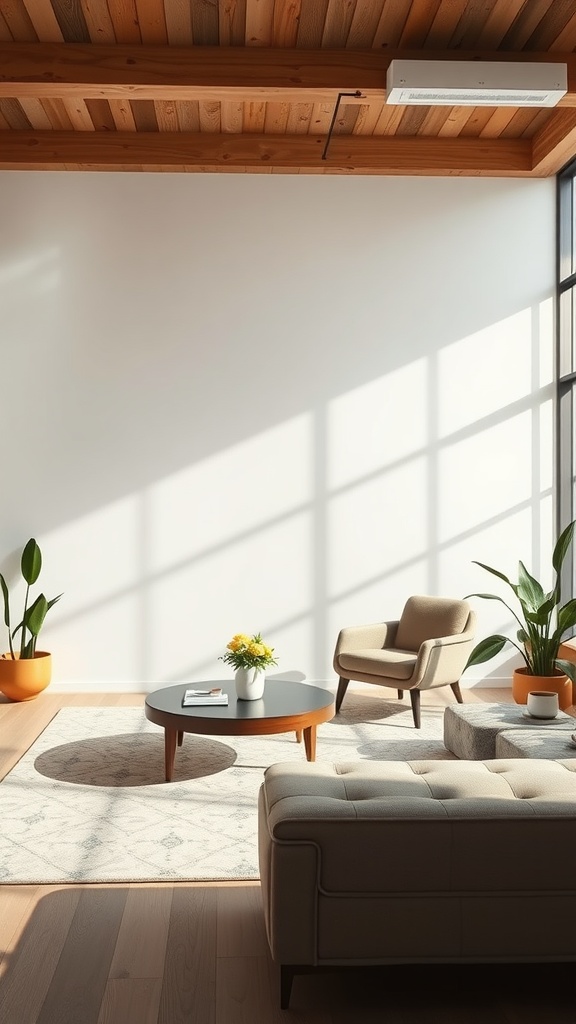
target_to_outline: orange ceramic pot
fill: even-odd
[[[0,658],[0,691],[12,701],[26,701],[34,699],[49,685],[51,678],[51,653],[37,651],[32,659],[21,659],[17,656],[13,659],[9,653]]]
[[[560,645],[557,657],[572,663],[576,663],[576,640],[572,639]],[[572,704],[576,704],[576,684],[572,682]]]
[[[572,705],[572,684],[567,676],[558,671],[554,676],[539,676],[528,673],[527,669],[523,667],[515,670],[513,674],[512,689],[513,698],[516,703],[526,705],[528,693],[532,691],[546,691],[553,692],[558,694],[560,710],[565,710]]]

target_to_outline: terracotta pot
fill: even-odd
[[[25,701],[32,700],[49,685],[51,678],[52,661],[50,652],[37,651],[32,659],[21,659],[17,656],[13,660],[9,653],[0,658],[0,691],[12,701]]]
[[[557,657],[572,663],[576,663],[576,640],[572,639],[560,645]],[[572,704],[576,704],[576,683],[572,683]]]
[[[565,710],[572,705],[572,684],[567,676],[558,671],[552,676],[539,676],[528,673],[527,669],[524,667],[514,670],[512,684],[512,693],[514,701],[518,704],[526,705],[528,693],[532,691],[542,690],[554,692],[558,694],[560,710]]]

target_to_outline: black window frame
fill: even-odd
[[[576,516],[575,473],[576,451],[576,250],[576,158],[557,174],[557,214],[556,330],[555,374],[556,378],[556,524],[557,536]],[[563,601],[570,599],[574,593],[576,561],[572,550],[572,557],[564,563],[561,584]]]

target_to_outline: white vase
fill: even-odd
[[[265,679],[265,673],[263,669],[254,667],[252,668],[240,668],[236,670],[235,677],[235,683],[237,698],[243,700],[255,700],[259,699],[263,696]]]

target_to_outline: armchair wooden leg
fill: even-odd
[[[339,680],[338,688],[336,697],[335,708],[336,713],[338,713],[340,709],[343,700],[350,680],[340,677]]]
[[[399,699],[403,699],[404,693],[404,691],[400,689],[397,690],[398,698]]]
[[[458,703],[463,704],[463,699],[460,688],[459,681],[454,683],[450,685]]]
[[[420,703],[420,691],[417,689],[410,689],[410,695],[415,728],[419,729],[421,726]]]

